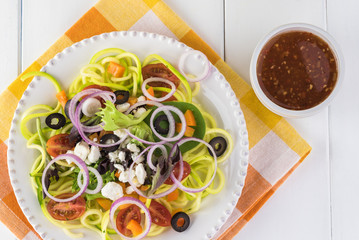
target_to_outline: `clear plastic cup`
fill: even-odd
[[[255,93],[263,105],[273,112],[284,117],[292,118],[296,118],[309,116],[314,114],[327,107],[339,90],[342,84],[343,79],[344,67],[344,63],[342,55],[340,49],[338,45],[333,38],[329,33],[322,29],[315,26],[309,24],[299,23],[289,24],[280,26],[275,29],[268,34],[263,38],[260,41],[257,45],[252,55],[250,66],[250,77],[251,83]],[[263,48],[269,40],[270,41],[273,37],[283,33],[290,32],[292,31],[300,31],[309,32],[319,37],[326,42],[332,51],[334,55],[337,65],[337,69],[338,73],[336,83],[333,90],[327,98],[319,104],[311,108],[303,110],[293,110],[282,107],[278,105],[268,98],[266,94],[263,91],[259,84],[257,76],[257,64],[258,58]]]

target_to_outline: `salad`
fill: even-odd
[[[218,127],[211,113],[205,111],[203,103],[197,102],[195,97],[200,90],[201,81],[206,81],[212,67],[205,55],[197,51],[188,51],[182,55],[177,68],[157,54],[151,54],[141,62],[135,54],[116,48],[109,48],[96,53],[82,69],[67,91],[63,90],[59,82],[50,74],[43,72],[32,72],[24,75],[23,79],[36,75],[44,77],[51,81],[56,89],[57,105],[54,107],[42,104],[32,106],[24,112],[20,125],[22,135],[27,139],[27,147],[39,151],[40,155],[35,158],[30,173],[32,185],[44,215],[55,225],[62,228],[71,238],[83,237],[83,233],[72,230],[86,228],[96,231],[102,239],[111,239],[117,235],[124,239],[140,239],[146,236],[156,236],[171,227],[178,232],[184,232],[190,225],[191,214],[201,209],[201,201],[209,195],[219,193],[225,185],[225,176],[217,165],[225,161],[233,151],[233,140],[228,132]],[[187,71],[186,64],[193,57],[203,62],[203,72],[196,74]]]

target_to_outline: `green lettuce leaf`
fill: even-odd
[[[141,123],[148,115],[151,111],[152,110],[148,110],[144,113],[139,118],[135,118],[132,114],[126,115],[117,110],[115,106],[112,102],[108,101],[106,101],[105,105],[106,107],[96,114],[102,118],[102,122],[106,123],[105,124],[103,128],[107,131],[112,131],[116,130],[120,128],[126,128]]]

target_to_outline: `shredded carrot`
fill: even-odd
[[[192,137],[195,131],[195,129],[191,127],[187,126],[186,125],[186,129],[184,135],[184,136],[188,137]],[[181,131],[182,127],[182,123],[176,123],[176,132],[179,133]]]
[[[118,178],[120,177],[121,172],[117,170],[115,173],[115,177]]]
[[[96,200],[99,205],[106,211],[110,209],[112,204],[112,201],[108,199],[104,198],[97,198]]]
[[[128,203],[130,204],[123,204],[119,206],[119,210],[125,209],[131,206],[133,204]]]
[[[151,96],[155,96],[153,87],[149,87],[147,90],[147,91]]]
[[[125,71],[125,67],[124,67],[121,65],[114,62],[110,62],[108,67],[107,71],[115,77],[122,77]]]
[[[56,97],[62,106],[64,109],[66,104],[66,103],[68,100],[68,99],[64,90],[61,91],[56,94]]]
[[[147,198],[143,197],[144,196],[139,195],[139,200],[144,203],[147,201]]]
[[[135,97],[129,97],[128,102],[128,104],[129,102],[131,106],[135,104],[136,102],[137,104],[137,98]]]
[[[143,185],[139,187],[141,188],[140,189],[141,191],[145,191],[149,189],[149,185]]]
[[[127,229],[131,230],[131,231],[133,235],[133,237],[135,237],[142,233],[142,231],[143,231],[141,226],[138,222],[133,219],[131,219],[127,225]]]
[[[178,189],[175,189],[175,190],[167,195],[167,201],[169,202],[174,201],[178,199],[179,193]]]
[[[197,126],[196,123],[196,122],[193,112],[191,110],[187,110],[184,114],[184,116],[186,120],[187,126]]]

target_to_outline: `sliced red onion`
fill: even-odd
[[[97,186],[94,190],[86,189],[85,192],[89,194],[95,194],[99,192],[102,188],[103,184],[103,180],[101,176],[98,171],[94,168],[92,167],[88,167],[88,169],[89,171],[94,173],[97,179]],[[79,187],[82,188],[83,186],[81,179],[81,178],[83,175],[81,171],[78,175],[77,182]]]
[[[166,100],[170,98],[175,92],[176,91],[176,87],[174,83],[172,81],[162,78],[156,77],[153,77],[146,79],[141,86],[143,94],[149,99],[155,101],[161,102]],[[171,87],[171,91],[164,96],[165,97],[157,98],[148,93],[146,86],[146,85],[151,82],[162,82],[170,85]]]
[[[211,65],[206,55],[199,51],[195,50],[191,50],[182,54],[179,61],[178,69],[182,75],[186,78],[188,82],[196,82],[204,80],[209,75],[211,67]],[[192,78],[187,76],[187,75],[184,71],[184,67],[186,59],[191,55],[197,55],[198,58],[203,58],[205,61],[204,69],[202,73],[198,77]]]
[[[84,161],[77,156],[72,154],[63,154],[58,156],[51,160],[45,168],[42,175],[42,184],[44,193],[51,199],[57,202],[68,202],[73,200],[77,198],[83,194],[87,188],[89,183],[89,173],[86,165]],[[80,191],[73,196],[69,198],[65,199],[60,199],[53,196],[49,194],[48,190],[46,188],[45,182],[46,174],[52,164],[58,161],[59,160],[66,160],[75,163],[80,169],[80,173],[84,174],[84,183],[82,187],[80,187]]]
[[[144,101],[138,102],[130,107],[125,113],[127,115],[132,111],[140,106],[145,105],[153,105],[159,107],[165,106],[163,104],[159,103],[160,102],[145,100],[147,101]],[[175,128],[174,124],[169,124],[169,131],[167,135],[167,137],[173,137],[173,136],[175,132]],[[174,123],[174,119],[172,115],[169,111],[165,110],[164,112],[167,117],[168,121],[172,123]],[[153,144],[151,143],[145,143],[148,144]]]
[[[127,115],[135,109],[139,107],[139,106],[146,105],[153,105],[159,107],[163,106],[164,105],[158,102],[154,101],[144,100],[146,101],[141,101],[134,104],[124,113]]]
[[[102,147],[104,148],[107,147],[115,146],[120,144],[128,137],[126,136],[122,138],[118,141],[113,143],[105,144],[98,143],[88,138],[83,129],[84,126],[80,123],[80,118],[81,110],[82,106],[87,99],[93,97],[100,96],[104,98],[105,100],[108,96],[108,99],[113,96],[115,99],[115,94],[111,92],[103,91],[99,91],[101,92],[96,92],[84,98],[79,104],[76,109],[75,116],[75,122],[73,122],[74,125],[77,129],[80,135],[84,141],[93,146]]]
[[[136,187],[132,180],[134,177],[132,174],[133,166],[134,168],[135,163],[137,163],[141,155],[149,149],[152,147],[147,147],[144,151],[140,153],[131,165],[129,169],[129,176],[128,181],[135,192],[141,196],[147,198],[151,199],[155,199],[163,197],[169,194],[179,187],[175,184],[173,184],[171,188],[164,192],[157,194],[149,196],[145,195],[141,190]],[[182,164],[182,168],[180,168],[178,179],[182,179],[183,173],[183,161]],[[182,160],[182,156],[180,152],[180,160]],[[171,152],[172,154],[172,149]]]
[[[94,93],[102,92],[105,93],[110,93],[112,92],[103,91],[98,89],[92,88],[90,89],[83,90],[75,95],[71,100],[69,107],[68,114],[69,112],[69,117],[72,123],[75,123],[76,118],[75,116],[75,112],[78,106],[76,106],[78,102],[83,96],[90,95]],[[95,126],[85,126],[81,124],[84,132],[95,132],[100,131],[104,128],[101,127],[102,123]],[[110,98],[106,98],[105,100],[109,100],[113,103],[115,99]]]
[[[150,213],[148,208],[139,200],[135,198],[131,197],[123,197],[118,199],[111,205],[110,212],[110,219],[112,226],[114,229],[122,238],[127,239],[136,240],[141,239],[146,236],[149,232],[151,227],[151,221],[152,221]],[[144,212],[145,216],[145,222],[144,220],[145,227],[142,233],[139,235],[135,237],[128,237],[122,234],[118,229],[116,225],[115,216],[116,211],[119,207],[120,206],[125,204],[133,204],[137,206]]]
[[[186,128],[186,121],[184,115],[181,110],[173,106],[168,105],[164,105],[166,106],[158,107],[152,114],[150,120],[150,125],[151,129],[156,136],[160,139],[164,141],[171,142],[176,141],[182,138],[185,132]],[[182,127],[180,132],[174,137],[164,137],[160,134],[158,133],[154,127],[154,119],[157,113],[161,112],[162,111],[171,111],[176,113],[180,119],[182,124]],[[173,115],[171,119],[168,119],[169,123],[169,127],[171,130],[171,126],[173,129],[175,124],[173,117]]]
[[[160,149],[163,155],[167,160],[168,156],[167,150],[164,145],[156,144],[157,145],[152,146],[147,155],[147,163],[150,168],[155,171],[156,171],[156,167],[153,165],[152,160],[152,156],[155,150],[158,148]]]
[[[194,193],[201,192],[204,190],[211,184],[215,177],[217,169],[217,158],[214,150],[210,144],[203,140],[196,138],[193,137],[189,138],[185,138],[178,141],[172,149],[170,154],[171,156],[177,144],[177,146],[179,146],[189,141],[196,141],[205,144],[211,151],[214,159],[215,165],[215,167],[213,175],[209,182],[204,186],[198,189],[190,188],[183,186],[181,182],[177,179],[179,179],[183,178],[176,178],[172,172],[170,176],[175,185],[182,190],[189,193]],[[183,159],[181,156],[179,161],[180,165],[180,171],[183,172]]]

